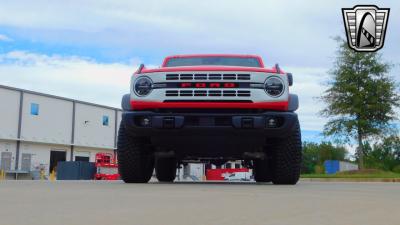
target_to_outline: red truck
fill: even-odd
[[[206,55],[180,55],[166,57],[160,68],[148,69],[142,64],[132,76],[130,88],[131,93],[123,96],[122,101],[123,112],[118,137],[118,146],[119,172],[123,180],[128,183],[144,183],[149,181],[155,168],[157,180],[164,182],[171,182],[175,180],[177,168],[182,164],[194,162],[212,163],[219,166],[231,160],[242,160],[244,167],[252,168],[256,182],[272,182],[276,184],[296,184],[299,178],[302,153],[300,127],[296,111],[299,105],[297,95],[289,93],[289,88],[293,83],[292,73],[286,73],[276,65],[272,68],[265,68],[261,57],[253,55],[208,54]]]

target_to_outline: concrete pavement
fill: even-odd
[[[137,184],[125,184],[121,182],[69,181],[48,182],[44,181],[0,181],[0,225],[20,225],[27,224],[36,225],[55,224],[59,225],[92,224],[98,225],[103,224],[111,225],[128,224],[152,225],[156,224],[187,225],[210,225],[214,224],[245,225],[269,224],[280,225],[319,225],[323,224],[368,225],[376,224],[395,225],[400,224],[400,183],[347,183],[301,182],[295,186],[277,186],[269,184],[241,183],[182,183],[165,184],[161,183]]]

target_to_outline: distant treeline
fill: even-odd
[[[358,157],[357,152],[351,160],[348,150],[344,146],[336,145],[330,142],[315,143],[309,142],[303,142],[303,154],[302,173],[308,174],[311,173],[324,173],[323,164],[325,160],[338,160],[358,163]],[[400,173],[400,138],[397,136],[391,136],[384,139],[378,143],[371,144],[367,141],[364,145],[364,164],[366,169],[376,169]]]

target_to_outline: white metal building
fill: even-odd
[[[87,161],[94,162],[96,152],[112,152],[116,151],[117,133],[121,119],[122,113],[120,109],[72,99],[0,85],[0,169],[8,171],[37,171],[43,168],[47,175],[52,171],[58,161]],[[190,164],[179,170],[179,180],[190,179],[196,179],[201,180],[205,174],[205,164]],[[221,168],[240,168],[240,162],[229,162]],[[209,168],[217,168],[213,165]]]
[[[0,168],[6,170],[34,171],[44,167],[47,173],[53,169],[57,161],[94,161],[95,154],[98,152],[113,152],[116,148],[116,141],[118,127],[121,119],[121,110],[119,109],[41,93],[4,86],[0,85]]]

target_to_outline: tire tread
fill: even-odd
[[[119,173],[123,181],[127,183],[147,183],[151,178],[154,168],[154,156],[149,145],[146,139],[130,136],[122,120],[119,130],[118,137],[117,149],[118,159],[118,167]]]

